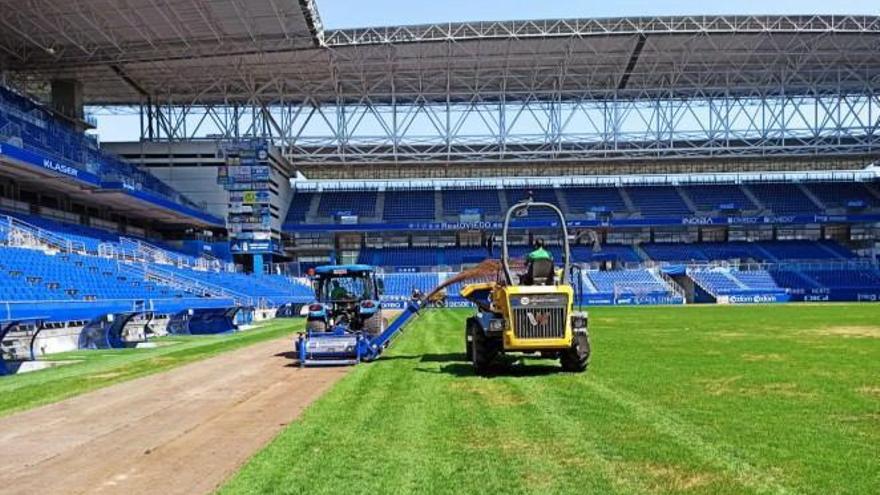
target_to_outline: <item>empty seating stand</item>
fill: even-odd
[[[666,186],[642,186],[640,187],[627,187],[626,191],[636,208],[640,212],[643,217],[664,217],[688,215],[693,213],[687,205],[685,201],[674,187]]]
[[[744,211],[757,209],[757,207],[745,193],[739,185],[723,185],[711,184],[709,185],[687,186],[682,188],[700,211],[716,211],[721,210],[740,211]]]
[[[748,184],[747,186],[765,207],[769,208],[774,213],[780,215],[799,214],[809,214],[819,212],[819,208],[812,201],[800,188],[797,184],[769,183],[762,183],[760,184]]]
[[[313,193],[307,192],[297,192],[294,195],[286,217],[285,223],[300,223],[305,221],[313,199]]]
[[[880,203],[876,197],[871,194],[864,184],[860,183],[830,182],[832,183],[809,183],[805,185],[823,204],[827,208],[837,208],[858,209],[870,207],[872,208],[877,207]]]
[[[453,189],[442,191],[443,205],[443,213],[447,216],[457,216],[462,214],[469,210],[474,210],[478,211],[485,217],[494,217],[501,214],[501,207],[497,189]]]
[[[612,187],[578,187],[574,188],[565,188],[561,190],[565,197],[568,208],[568,213],[577,215],[581,214],[603,212],[612,213],[628,213],[628,209],[619,189]]]
[[[322,193],[319,205],[318,212],[319,216],[326,217],[333,217],[340,213],[344,213],[354,215],[361,217],[372,217],[376,216],[376,207],[377,193],[373,191],[330,191]]]
[[[383,217],[387,221],[413,220],[420,221],[433,221],[435,218],[434,190],[414,191],[406,191],[388,190],[385,192],[384,211]]]

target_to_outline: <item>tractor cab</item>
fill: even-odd
[[[382,290],[382,282],[377,278],[373,267],[366,265],[329,265],[316,268],[313,283],[316,299],[308,308],[308,328],[313,331],[329,331],[336,328],[346,331],[366,331],[371,333],[380,331],[382,318],[379,297]]]

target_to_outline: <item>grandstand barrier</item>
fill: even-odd
[[[41,318],[47,322],[89,321],[95,318],[108,314],[134,312],[149,310],[159,314],[170,314],[192,308],[206,308],[229,307],[234,305],[234,301],[230,299],[192,297],[194,298],[182,298],[135,300],[130,299],[118,300],[107,299],[92,301],[55,301],[49,300],[21,301],[7,301],[0,303],[0,309],[3,317],[8,320],[16,320]]]
[[[716,296],[716,302],[719,304],[759,304],[782,303],[791,301],[791,295],[784,293],[761,293],[745,292],[743,293],[730,293]]]
[[[240,325],[248,324],[253,321],[253,307],[248,307],[234,306],[236,307],[191,309],[178,312],[170,317],[167,327],[168,334],[179,335],[208,335],[226,333],[237,331]]]
[[[880,288],[848,289],[839,289],[817,288],[818,289],[796,290],[790,292],[790,301],[799,302],[876,302],[880,301]]]
[[[880,222],[880,214],[813,214],[811,215],[774,215],[714,217],[702,216],[684,216],[600,219],[586,220],[571,220],[566,223],[569,228],[627,227],[696,226],[718,226],[797,225],[839,223],[873,223]],[[324,232],[378,232],[401,231],[449,231],[472,230],[500,230],[501,221],[461,222],[414,222],[364,223],[348,224],[284,223],[282,230],[287,233]],[[544,220],[518,220],[511,223],[512,227],[520,229],[533,228],[553,228],[555,222]]]

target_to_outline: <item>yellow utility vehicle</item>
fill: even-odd
[[[572,275],[568,231],[564,215],[558,207],[550,203],[533,201],[529,199],[513,205],[506,213],[502,233],[501,269],[496,281],[465,285],[460,294],[476,305],[476,313],[466,320],[466,352],[478,374],[486,374],[497,355],[512,353],[538,354],[545,358],[559,359],[564,371],[582,372],[587,369],[590,353],[587,312],[574,311],[575,291],[570,279]],[[511,270],[508,234],[513,217],[527,216],[529,210],[550,209],[557,217],[562,239],[562,267],[558,270],[553,259],[527,260],[523,273],[515,274]]]

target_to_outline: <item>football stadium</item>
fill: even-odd
[[[321,20],[322,0],[37,0],[0,3],[0,492],[5,493],[686,493],[877,493],[880,482],[880,10],[871,15],[672,15],[464,21],[332,27]]]

